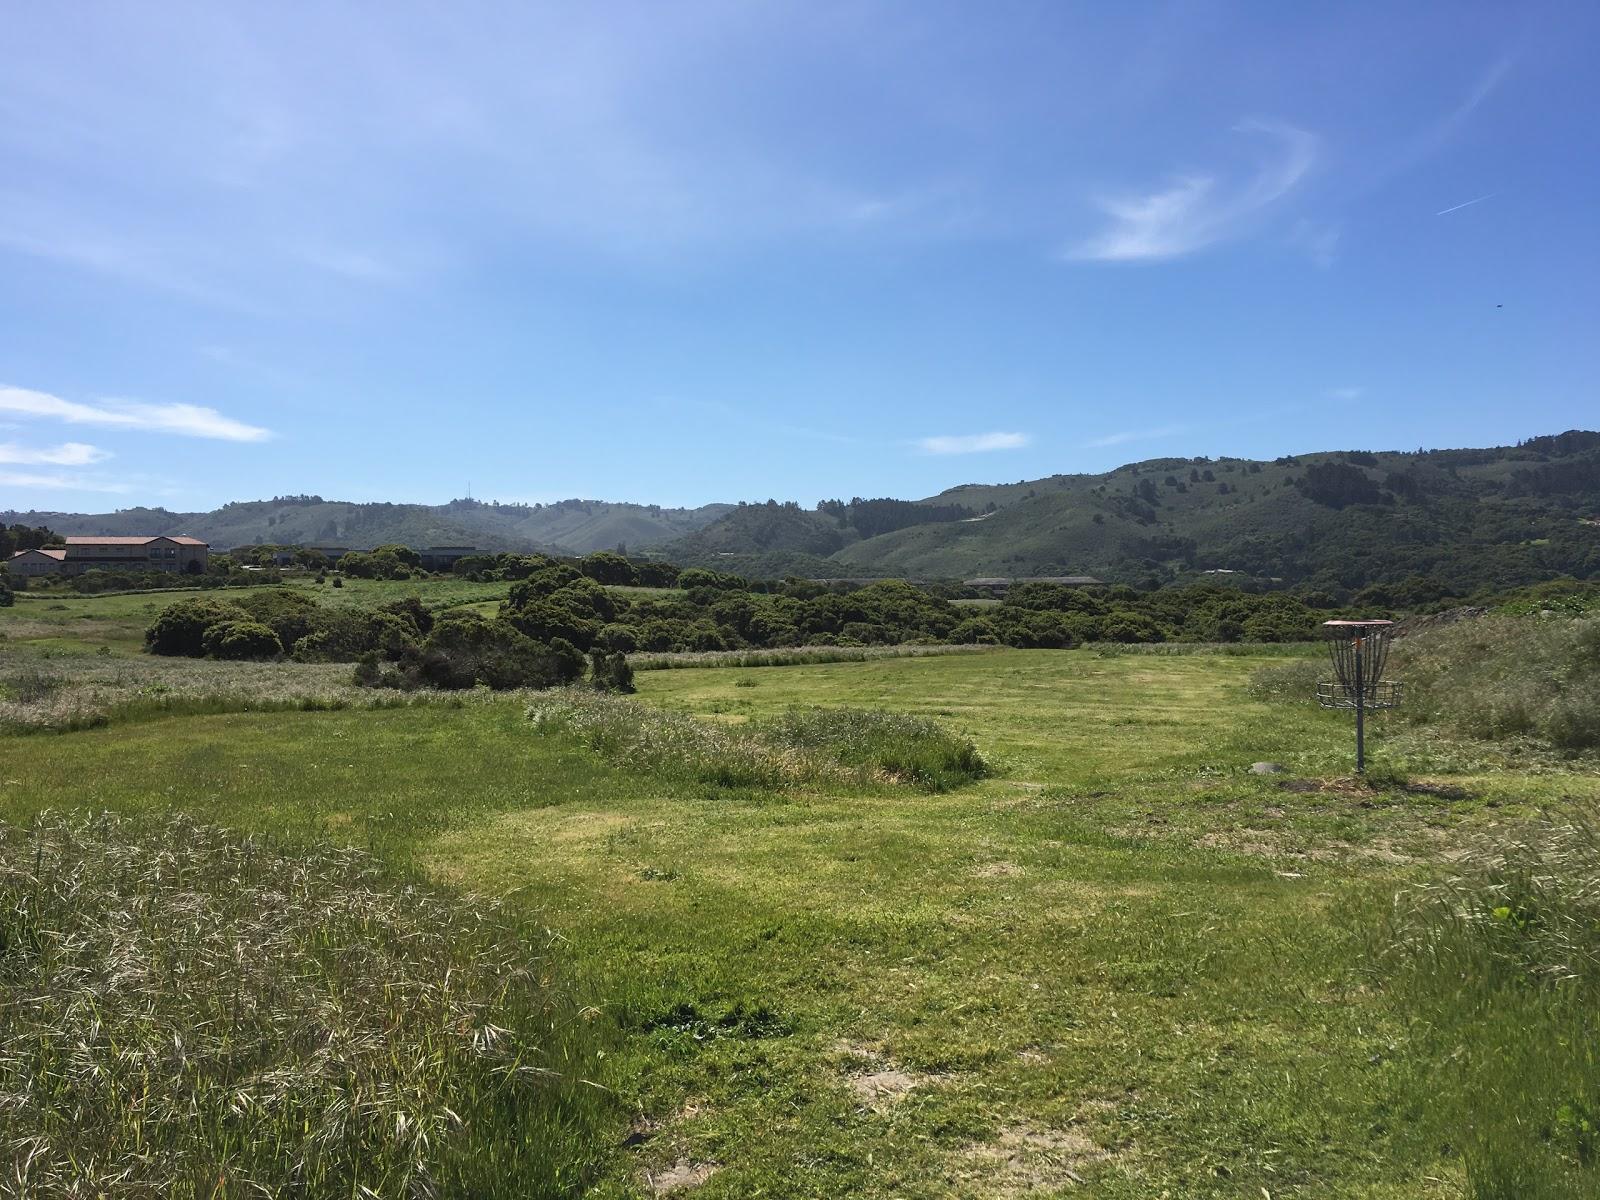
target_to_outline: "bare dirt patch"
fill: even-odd
[[[1010,861],[999,860],[981,864],[974,868],[972,874],[978,878],[1014,878],[1025,874],[1023,868]]]
[[[1385,790],[1413,796],[1427,796],[1449,800],[1464,800],[1473,798],[1467,789],[1456,785],[1419,781],[1376,787],[1361,779],[1346,777],[1328,779],[1291,779],[1280,782],[1278,786],[1287,791],[1300,794],[1329,794],[1348,797],[1369,806],[1383,797]]]
[[[853,1077],[849,1082],[852,1091],[860,1102],[870,1105],[892,1101],[904,1095],[924,1082],[922,1078],[898,1069],[889,1069]]]
[[[983,1180],[983,1195],[999,1197],[1026,1196],[1086,1183],[1083,1170],[1118,1156],[1078,1129],[1051,1129],[1020,1123],[1003,1129],[993,1142],[971,1145],[963,1151],[962,1177],[969,1181]]]
[[[703,1184],[720,1168],[720,1164],[681,1158],[673,1164],[659,1171],[645,1174],[647,1183],[654,1195],[669,1195],[693,1189]]]
[[[874,1108],[892,1103],[916,1088],[927,1085],[931,1081],[929,1076],[905,1070],[885,1053],[881,1044],[856,1042],[841,1039],[831,1046],[832,1052],[846,1058],[846,1069],[857,1068],[845,1080],[859,1104]]]

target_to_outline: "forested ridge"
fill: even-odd
[[[1341,450],[1260,460],[1229,458],[1155,458],[1099,474],[1058,475],[1008,484],[964,484],[920,500],[862,497],[713,504],[691,509],[585,500],[529,505],[458,500],[445,505],[355,504],[302,495],[228,504],[207,514],[136,508],[108,514],[2,513],[0,521],[72,534],[189,533],[222,548],[252,545],[334,544],[344,546],[471,544],[486,552],[533,551],[556,555],[608,550],[753,577],[960,579],[1091,574],[1110,582],[1144,585],[1191,581],[1221,574],[1344,592],[1426,576],[1462,594],[1487,586],[1513,586],[1566,576],[1587,579],[1600,574],[1600,432],[1574,430],[1501,447],[1402,451]]]

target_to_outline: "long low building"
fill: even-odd
[[[6,562],[6,569],[10,574],[20,577],[34,577],[61,573],[66,550],[58,548],[48,549],[27,549],[14,552]]]
[[[1086,575],[1068,576],[986,577],[963,580],[963,586],[976,589],[985,590],[998,594],[1008,591],[1012,586],[1029,583],[1046,583],[1072,587],[1084,587],[1102,585],[1103,581],[1095,577]]]
[[[51,574],[76,575],[92,570],[135,572],[157,571],[194,574],[205,573],[209,562],[209,545],[191,536],[67,536],[64,548],[18,551],[6,563],[8,570],[19,576],[35,576]]]

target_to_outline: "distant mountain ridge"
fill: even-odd
[[[158,508],[132,508],[104,514],[74,514],[53,512],[7,513],[0,521],[47,526],[61,534],[191,534],[219,548],[256,544],[312,544],[364,549],[391,542],[419,547],[435,545],[472,545],[491,551],[521,550],[579,554],[625,545],[630,551],[650,548],[698,529],[731,510],[731,505],[713,504],[691,509],[573,499],[542,505],[492,504],[474,500],[455,500],[443,505],[327,501],[315,496],[285,496],[271,500],[232,502],[210,512],[184,513]]]
[[[930,519],[866,536],[853,525],[850,508],[812,511],[776,504],[746,505],[658,550],[678,563],[763,575],[800,574],[815,577],[893,576],[926,579],[1086,574],[1123,582],[1165,581],[1202,574],[1251,576],[1342,590],[1416,576],[1433,576],[1460,588],[1529,582],[1554,576],[1600,577],[1600,432],[1576,430],[1504,447],[1406,452],[1332,451],[1262,461],[1237,458],[1164,458],[1131,463],[1102,474],[1059,475],[1011,484],[963,484],[921,501]]]
[[[1085,575],[1132,583],[1232,574],[1344,590],[1380,582],[1432,576],[1457,588],[1521,584],[1560,575],[1600,579],[1600,432],[1576,430],[1501,447],[1421,451],[1331,451],[1266,460],[1159,457],[1098,474],[1058,475],[1006,484],[966,483],[918,501],[855,498],[803,508],[798,503],[716,504],[690,509],[578,500],[546,505],[497,505],[462,499],[445,505],[353,504],[300,496],[229,504],[208,514],[134,508],[100,516],[34,512],[0,514],[4,522],[47,526],[62,534],[189,533],[220,547],[264,543],[336,544],[361,549],[388,542],[577,554],[619,546],[682,564],[758,576],[962,578]]]

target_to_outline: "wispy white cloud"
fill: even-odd
[[[1470,200],[1452,206],[1438,212],[1434,215],[1439,216],[1446,215],[1476,204],[1480,203],[1493,197],[1497,193],[1488,193]]]
[[[126,493],[134,489],[128,484],[93,477],[59,474],[41,474],[0,471],[0,485],[22,488],[32,488],[54,490],[70,490],[109,493]]]
[[[1183,256],[1244,232],[1255,217],[1290,193],[1316,164],[1319,140],[1309,132],[1282,122],[1250,121],[1236,126],[1234,131],[1262,135],[1275,144],[1274,153],[1241,181],[1220,180],[1214,173],[1194,173],[1178,176],[1168,186],[1147,192],[1100,199],[1097,206],[1111,219],[1108,227],[1069,251],[1068,258],[1102,261],[1151,261]]]
[[[110,452],[85,443],[68,442],[54,447],[30,447],[12,443],[0,443],[0,463],[23,465],[85,466],[96,464],[113,456]]]
[[[1341,386],[1328,389],[1325,393],[1326,398],[1343,401],[1353,401],[1362,397],[1367,390],[1361,386]]]
[[[943,435],[926,437],[918,440],[915,445],[924,453],[939,455],[955,455],[1024,448],[1031,442],[1031,435],[1017,432],[989,432],[969,435]]]
[[[118,400],[89,404],[67,400],[45,392],[0,385],[0,411],[21,416],[61,420],[67,423],[176,434],[184,436],[241,442],[258,442],[272,437],[271,431],[230,418],[209,407],[186,404],[152,404]]]
[[[1137,441],[1152,440],[1175,436],[1187,431],[1189,427],[1182,425],[1170,425],[1143,430],[1121,431],[1087,441],[1084,445],[1090,448],[1104,448]]]

